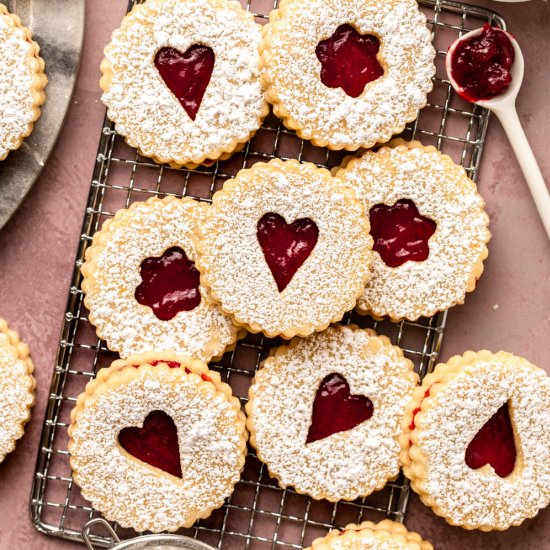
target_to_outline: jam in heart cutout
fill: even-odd
[[[351,430],[372,416],[373,412],[373,403],[369,398],[361,395],[351,395],[349,384],[343,376],[337,373],[331,373],[323,379],[318,389],[313,403],[312,418],[306,441],[307,444],[326,438],[335,433]]]
[[[213,50],[207,46],[196,44],[190,47],[183,53],[173,47],[163,47],[156,54],[154,64],[167,86],[180,102],[191,119],[195,120],[214,68],[215,58]]]
[[[173,419],[163,411],[156,410],[149,413],[145,419],[141,428],[133,427],[123,428],[120,432],[118,437],[119,443],[127,452],[139,460],[164,471],[178,478],[182,478],[177,429]]]
[[[191,311],[200,304],[201,298],[199,289],[200,275],[193,262],[188,259],[184,251],[178,247],[173,247],[166,250],[161,257],[151,257],[144,260],[141,265],[141,273],[142,283],[136,288],[135,297],[138,303],[150,307],[159,320],[170,320],[180,311]]]
[[[345,24],[338,27],[331,37],[320,42],[316,48],[316,55],[321,64],[321,80],[324,85],[331,88],[342,88],[346,94],[354,98],[361,96],[367,83],[377,80],[382,76],[384,71],[377,58],[380,47],[379,39],[372,35],[362,35],[351,25]]]
[[[437,225],[434,221],[420,214],[414,202],[409,199],[400,199],[392,207],[384,204],[375,204],[369,211],[371,228],[370,232],[374,241],[373,250],[379,253],[385,264],[393,268],[398,267],[408,261],[415,261],[420,262],[426,260],[429,255],[429,248],[428,241],[435,232]]]
[[[266,213],[259,221],[257,225],[257,237],[265,258],[277,285],[279,292],[283,292],[297,271],[308,258],[316,245],[318,238],[318,228],[314,221],[308,218],[298,219],[289,224],[285,220],[281,215],[273,213]]]
[[[513,428],[510,417],[508,403],[504,403],[497,411],[484,425],[474,437],[467,447],[465,455],[465,462],[471,469],[479,469],[488,463],[499,477],[504,478],[511,474],[514,469],[517,455]]]

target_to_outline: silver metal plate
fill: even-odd
[[[46,64],[46,71],[49,81],[46,91],[47,98],[42,110],[42,114],[35,126],[32,134],[26,139],[18,150],[10,153],[6,160],[0,162],[0,229],[5,225],[27,194],[38,177],[54,146],[64,121],[70,102],[77,74],[84,31],[85,9],[85,0],[9,0],[3,2],[11,13],[18,15],[22,20],[23,24],[31,29],[34,39],[39,43],[42,56]]]

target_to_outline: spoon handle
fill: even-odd
[[[500,121],[508,137],[519,163],[530,190],[539,214],[547,233],[550,240],[550,195],[535,157],[526,137],[517,113],[515,106],[502,109],[494,110]]]

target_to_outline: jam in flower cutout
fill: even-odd
[[[171,417],[164,412],[156,410],[149,413],[145,419],[141,428],[133,427],[125,428],[120,431],[118,438],[120,445],[130,454],[139,460],[177,477],[182,478],[177,428]]]
[[[510,417],[508,403],[504,403],[498,410],[485,424],[474,437],[466,449],[465,462],[471,469],[479,469],[488,463],[499,477],[504,478],[511,474],[514,469],[517,455],[513,429]]]
[[[342,88],[346,94],[354,98],[360,96],[368,83],[376,80],[382,76],[384,71],[377,58],[380,47],[380,42],[376,36],[359,34],[357,30],[350,25],[345,24],[338,27],[333,35],[329,38],[320,42],[316,48],[316,55],[321,64],[321,80],[324,85],[331,88]]]
[[[191,119],[195,120],[214,68],[215,58],[213,50],[207,46],[195,44],[190,47],[183,53],[174,48],[168,47],[161,48],[156,54],[154,62],[156,67],[167,86],[177,98]]]
[[[257,237],[267,263],[272,273],[280,293],[285,289],[295,274],[311,254],[318,240],[318,227],[310,218],[297,219],[289,225],[281,215],[273,213],[266,213],[259,221],[257,225]]]
[[[142,283],[136,288],[135,295],[136,299],[140,304],[150,307],[158,319],[170,320],[180,311],[191,311],[200,304],[201,298],[199,289],[200,275],[193,262],[188,259],[184,251],[178,247],[172,247],[164,252],[161,257],[149,257],[141,263],[141,273]]]
[[[373,412],[373,403],[369,398],[361,395],[351,395],[349,384],[343,376],[337,373],[331,373],[324,378],[318,389],[313,403],[312,418],[306,441],[307,444],[326,438],[335,433],[351,430],[372,416]]]
[[[415,261],[420,262],[426,260],[429,255],[429,240],[434,233],[437,226],[434,221],[421,215],[413,201],[409,199],[401,199],[392,206],[381,204],[374,205],[370,210],[371,235],[374,241],[373,250],[379,253],[382,259],[389,267],[396,268],[408,261]]]

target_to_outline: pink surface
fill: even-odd
[[[70,278],[104,111],[99,99],[99,64],[103,46],[124,13],[126,1],[95,0],[88,3],[88,16],[82,66],[68,119],[55,151],[33,191],[0,236],[0,312],[31,346],[38,384],[38,400],[25,436],[15,450],[0,467],[0,550],[23,549],[84,548],[80,545],[58,541],[38,534],[29,520],[28,505],[38,443]],[[451,310],[442,356],[442,360],[468,349],[503,349],[520,354],[550,371],[548,338],[550,331],[550,247],[513,154],[498,123],[492,120],[479,181],[480,190],[487,201],[493,235],[485,273],[475,293],[468,298],[466,305]],[[550,104],[547,91],[550,86],[550,59],[547,53],[550,46],[550,9],[546,3],[538,0],[523,4],[503,4],[480,0],[480,4],[492,7],[507,18],[510,28],[522,46],[526,60],[526,78],[518,102],[520,116],[546,179],[550,182],[550,151],[545,140],[550,119]],[[503,533],[474,533],[450,527],[412,496],[408,511],[406,525],[420,532],[442,550],[469,548],[488,550],[542,550],[550,548],[550,510],[546,510],[522,526]]]

